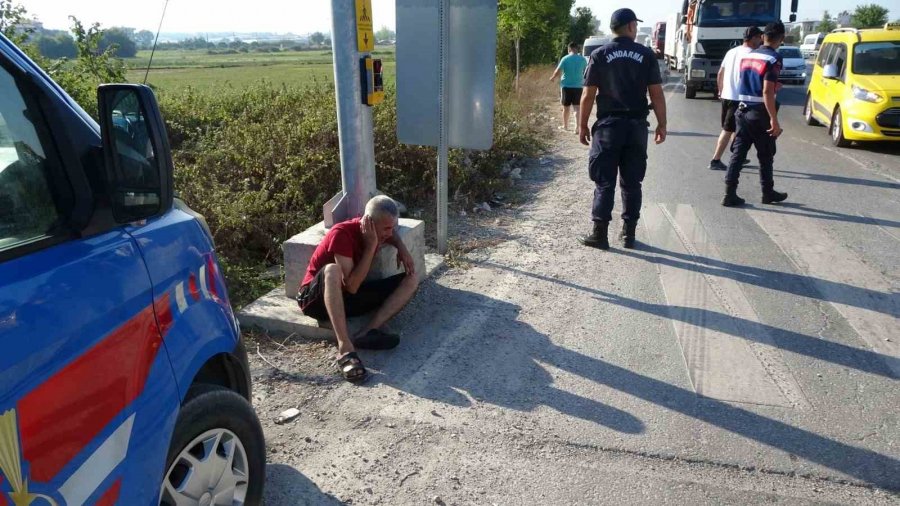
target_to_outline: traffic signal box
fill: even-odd
[[[362,83],[362,103],[366,105],[373,106],[382,102],[384,98],[382,63],[381,59],[374,59],[369,56],[365,56],[360,61],[361,65],[360,72]]]

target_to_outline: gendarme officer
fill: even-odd
[[[608,250],[608,225],[612,217],[617,176],[621,178],[621,191],[624,209],[622,216],[624,223],[620,236],[626,248],[634,248],[635,232],[640,213],[642,194],[641,186],[646,170],[649,110],[647,96],[649,92],[658,124],[654,141],[659,144],[666,139],[666,107],[659,67],[655,55],[649,48],[635,43],[638,19],[632,9],[617,9],[612,15],[610,28],[617,35],[613,41],[595,50],[591,55],[585,74],[583,93],[580,105],[579,137],[582,144],[591,146],[589,158],[589,174],[595,186],[592,210],[593,233],[578,239],[582,244]],[[589,133],[587,123],[596,96],[597,119]]]

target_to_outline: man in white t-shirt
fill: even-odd
[[[752,26],[745,29],[742,45],[733,48],[726,53],[721,64],[717,77],[718,88],[721,101],[721,119],[722,131],[718,139],[713,158],[707,168],[714,170],[726,170],[727,166],[721,162],[721,157],[729,143],[731,142],[736,129],[735,112],[739,103],[738,96],[738,88],[740,81],[740,63],[743,57],[759,47],[762,43],[762,32],[757,26]]]

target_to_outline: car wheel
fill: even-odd
[[[265,476],[265,444],[261,426],[251,404],[237,393],[224,388],[210,385],[202,385],[192,388],[178,415],[167,459],[166,470],[161,487],[159,505],[178,506],[185,504],[203,504],[256,505],[261,503]]]
[[[850,145],[850,141],[846,140],[844,136],[842,116],[840,108],[836,108],[832,118],[831,127],[832,144],[837,147],[846,147]]]
[[[811,94],[808,94],[806,102],[804,108],[804,116],[806,124],[811,126],[819,124],[819,123],[815,118],[813,114],[813,102]]]
[[[686,84],[685,89],[685,98],[688,99],[694,99],[696,96],[697,91],[696,88]]]

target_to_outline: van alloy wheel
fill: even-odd
[[[175,459],[168,470],[163,483],[160,504],[176,506],[244,505],[249,482],[249,470],[247,454],[239,438],[228,429],[213,429],[203,433],[188,444]]]

